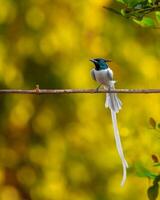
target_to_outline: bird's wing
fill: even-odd
[[[113,72],[109,67],[107,70],[107,77],[109,80],[113,80]]]
[[[94,74],[94,70],[93,68],[90,72],[92,79],[96,81],[95,72]]]

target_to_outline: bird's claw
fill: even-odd
[[[102,84],[101,84],[96,88],[96,92],[98,92]]]

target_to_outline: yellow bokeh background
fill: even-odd
[[[142,163],[146,168],[158,174],[158,168],[153,167],[152,154],[159,156],[160,132],[152,130],[148,121],[152,116],[156,121],[160,121],[160,94],[120,94],[119,96],[123,103],[123,108],[118,115],[118,123],[125,154],[130,167],[125,187],[119,187],[122,176],[122,166],[116,149],[111,122],[110,111],[104,108],[105,94],[97,94],[39,95],[7,95],[0,96],[0,193],[0,200],[76,200],[134,200],[147,199],[147,188],[152,183],[145,178],[141,178],[136,175],[135,164]],[[113,60],[110,66],[113,70],[117,88],[159,88],[159,82],[160,72],[159,68],[160,48],[160,29],[142,28],[132,22],[104,9],[104,6],[114,7],[119,6],[112,0],[83,0],[79,1],[71,0],[25,0],[21,1],[15,0],[0,0],[0,89],[33,89],[38,83],[41,88],[85,88],[96,88],[97,84],[90,78],[90,71],[93,66],[89,59],[99,57],[108,58]]]

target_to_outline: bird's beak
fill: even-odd
[[[98,62],[94,59],[90,59],[91,62],[95,63]]]

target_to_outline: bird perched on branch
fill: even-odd
[[[118,94],[112,93],[107,93],[106,96],[105,107],[109,107],[111,114],[113,126],[114,134],[117,148],[120,158],[122,162],[123,170],[123,177],[121,182],[121,186],[123,186],[125,182],[126,178],[127,171],[128,165],[126,160],[125,159],[121,143],[118,127],[117,123],[117,119],[116,114],[118,113],[122,106],[122,104],[120,100],[117,95]],[[104,89],[112,90],[115,89],[115,85],[114,87],[116,81],[113,80],[113,73],[111,69],[109,68],[108,63],[109,62],[111,62],[111,60],[107,60],[102,58],[97,58],[95,59],[94,59],[89,60],[94,63],[95,67],[95,68],[91,70],[91,75],[93,79],[99,83],[100,83],[100,85],[97,89],[102,85],[103,85]]]

